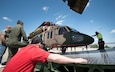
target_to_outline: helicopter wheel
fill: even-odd
[[[66,51],[66,47],[62,47],[62,53],[64,54]]]
[[[42,48],[46,51],[47,51],[49,50],[45,47]]]

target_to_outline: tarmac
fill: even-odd
[[[77,51],[75,52],[79,51],[92,50],[97,50],[97,48],[87,48],[87,49],[84,47],[76,47],[78,48],[72,47],[74,48],[68,48],[66,52],[68,52]],[[7,60],[8,52],[8,48],[3,56],[2,62],[5,62]],[[55,48],[49,51],[52,52],[56,52],[54,53],[58,52],[57,53],[61,52],[60,48]],[[5,68],[0,68],[0,72],[3,72],[1,71]],[[36,69],[35,70],[36,72]]]

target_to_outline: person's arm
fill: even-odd
[[[28,39],[24,30],[22,26],[21,28],[21,31],[23,38],[24,41],[28,41]]]
[[[47,59],[49,61],[56,63],[63,64],[76,63],[87,63],[87,60],[82,58],[77,58],[73,59],[75,58],[70,58],[62,55],[56,54],[50,54]]]
[[[3,43],[5,44],[6,43],[5,36],[4,34],[1,34],[0,37]]]
[[[97,35],[93,35],[91,36],[95,36]]]

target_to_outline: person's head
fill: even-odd
[[[45,44],[42,40],[42,38],[37,35],[37,37],[36,35],[33,39],[32,37],[31,44],[36,44],[40,45],[41,48],[43,48]]]
[[[6,26],[6,29],[9,30],[13,27],[10,26]]]
[[[23,26],[23,22],[20,20],[19,21],[18,19],[17,24],[19,24]]]
[[[95,33],[96,35],[100,33],[96,31]]]

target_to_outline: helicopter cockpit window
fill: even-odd
[[[76,32],[80,32],[75,29],[73,27],[71,31]]]
[[[71,28],[67,26],[67,28],[71,31],[76,32],[80,32],[76,30],[77,29]]]
[[[59,29],[59,34],[58,32],[59,35],[66,34],[67,33],[67,29],[66,31],[65,27],[63,27]]]
[[[72,29],[71,28],[67,26],[67,27],[71,32]]]

